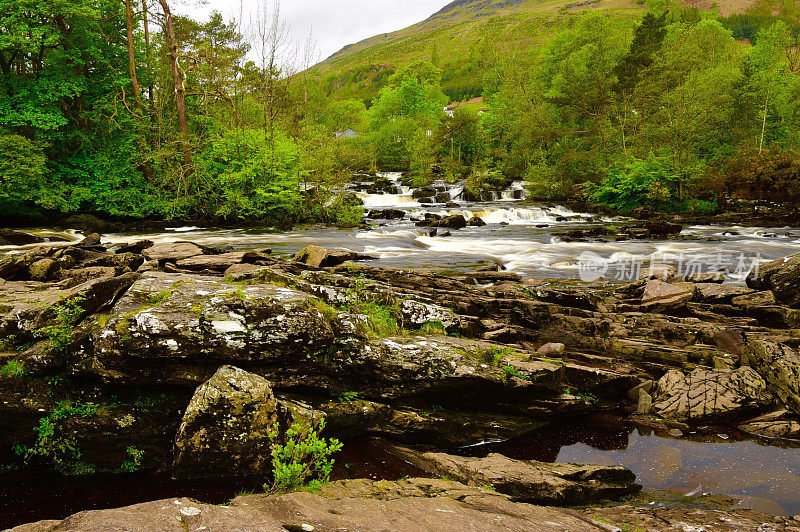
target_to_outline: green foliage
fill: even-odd
[[[130,473],[139,471],[141,467],[145,452],[133,446],[129,446],[126,450],[126,455],[127,457],[123,462],[120,467],[122,471]]]
[[[355,401],[359,399],[359,393],[355,391],[346,391],[339,395],[338,400],[340,402],[350,402]]]
[[[303,489],[314,491],[329,481],[334,462],[331,456],[342,449],[342,444],[336,439],[320,438],[319,434],[324,430],[325,423],[323,419],[317,428],[309,428],[307,433],[295,424],[291,426],[282,438],[277,423],[269,434],[272,447],[272,456],[273,480],[271,485],[265,484],[263,488],[271,493],[286,493]]]
[[[477,358],[482,362],[492,366],[497,367],[504,358],[516,355],[516,351],[513,348],[507,347],[492,346],[486,349],[481,349],[476,352]]]
[[[587,196],[593,203],[610,207],[625,212],[645,206],[663,210],[671,208],[675,201],[675,189],[679,178],[667,158],[651,157],[645,160],[635,160],[618,169],[613,169],[600,185],[587,184]]]
[[[0,375],[5,376],[19,377],[25,374],[25,369],[23,361],[15,360],[8,360],[0,369]]]
[[[33,458],[43,459],[52,463],[57,470],[65,474],[88,474],[92,472],[91,466],[80,462],[81,454],[75,434],[68,432],[63,423],[71,418],[80,417],[86,418],[96,415],[99,410],[99,405],[93,403],[73,404],[68,401],[60,401],[49,415],[40,419],[38,426],[34,430],[38,436],[35,443],[29,447],[20,444],[15,448],[15,452],[22,457],[26,464]]]
[[[46,326],[36,331],[37,335],[42,335],[47,337],[53,344],[53,348],[58,351],[63,351],[68,348],[72,340],[72,333],[74,325],[78,322],[84,312],[81,305],[85,300],[85,296],[78,296],[68,299],[62,299],[55,305],[51,309],[54,315],[51,325]]]
[[[507,365],[502,367],[502,370],[505,372],[507,376],[511,377],[515,377],[522,380],[529,381],[529,377],[523,374],[515,368]]]
[[[430,334],[447,335],[447,331],[445,327],[441,322],[437,321],[427,322],[420,327],[420,332],[424,334]]]
[[[225,132],[215,138],[198,158],[198,171],[207,176],[214,185],[209,194],[214,203],[204,208],[214,209],[213,214],[227,219],[276,221],[282,225],[291,225],[298,213],[301,199],[299,193],[299,157],[296,144],[284,135],[278,133],[272,143],[262,130],[245,129]]]
[[[395,301],[388,302],[376,299],[370,294],[369,289],[364,280],[356,272],[352,286],[347,293],[347,302],[343,305],[342,310],[356,314],[368,316],[373,330],[376,336],[381,338],[396,335],[404,332],[399,320],[401,316],[399,307]]]

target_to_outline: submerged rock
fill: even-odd
[[[471,486],[491,486],[499,492],[510,496],[513,500],[527,503],[563,506],[582,504],[589,504],[603,500],[616,499],[639,491],[642,487],[637,485],[635,475],[628,469],[617,466],[604,466],[551,463],[512,459],[500,454],[492,453],[483,458],[466,457],[431,451],[420,451],[387,443],[390,452],[417,467],[434,475],[450,478]]]

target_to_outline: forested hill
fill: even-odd
[[[423,21],[393,33],[380,34],[344,47],[312,70],[322,77],[329,92],[334,98],[373,98],[396,69],[416,60],[430,61],[443,70],[442,88],[454,101],[465,100],[481,95],[483,75],[501,58],[524,52],[532,54],[551,38],[587,13],[600,12],[616,21],[616,26],[627,31],[640,19],[645,8],[644,1],[632,0],[455,0]],[[763,23],[776,17],[800,22],[800,3],[796,0],[681,0],[682,7],[689,9],[707,10],[716,6],[721,17],[737,39],[751,39]]]

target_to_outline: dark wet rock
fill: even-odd
[[[665,237],[677,235],[681,233],[682,229],[681,225],[663,221],[648,221],[642,225],[646,229],[650,236],[657,237]]]
[[[148,260],[163,262],[174,262],[203,254],[203,250],[195,244],[188,242],[173,242],[171,243],[158,243],[143,250],[142,254]]]
[[[90,249],[95,248],[101,248],[100,251],[104,251],[106,249],[101,247],[101,235],[98,233],[91,233],[74,245],[77,247]]]
[[[5,228],[0,228],[0,246],[18,246],[41,243],[45,242],[45,238],[28,233]]]
[[[175,456],[173,467],[173,478],[205,478],[256,475],[270,471],[271,452],[269,435],[278,420],[278,405],[268,381],[264,378],[231,366],[223,366],[207,381],[198,387],[185,412],[175,440]]]
[[[500,282],[504,281],[521,282],[522,278],[520,275],[514,272],[504,271],[477,271],[466,274],[465,278],[481,282]]]
[[[714,332],[714,342],[720,349],[735,356],[739,357],[746,353],[746,338],[742,330],[737,328],[727,328]]]
[[[482,218],[475,216],[468,220],[467,225],[469,227],[481,227],[486,225],[486,223]]]
[[[800,421],[795,418],[793,419],[788,411],[784,410],[778,410],[746,421],[738,425],[739,429],[748,433],[771,438],[796,438],[800,437]]]
[[[394,407],[390,405],[361,399],[335,401],[322,404],[317,407],[326,413],[326,432],[339,438],[369,435],[387,437],[403,443],[436,445],[442,448],[453,448],[493,440],[502,440],[522,435],[547,423],[524,416],[490,412],[462,411],[444,408],[437,404],[434,408]]]
[[[347,249],[330,249],[314,245],[309,245],[294,256],[292,260],[298,262],[314,267],[319,268],[330,267],[339,265],[349,261],[372,259],[373,257],[363,255]]]
[[[103,234],[116,232],[120,227],[120,225],[102,220],[90,214],[80,214],[71,216],[61,221],[58,225],[71,229],[76,229],[88,234],[93,233]]]
[[[416,189],[412,191],[412,198],[417,199],[430,198],[434,198],[437,193],[435,189],[428,187],[424,187],[422,188]]]
[[[770,391],[789,409],[800,415],[800,356],[796,350],[785,344],[781,344],[759,340],[753,340],[748,343],[747,352],[750,365],[763,376],[769,384]]]
[[[653,409],[660,417],[684,421],[700,422],[712,419],[721,419],[744,415],[762,410],[772,402],[772,397],[767,390],[767,384],[757,372],[747,366],[734,370],[719,370],[697,369],[688,375],[676,370],[669,371],[659,380],[655,391]]]
[[[563,506],[583,504],[618,498],[638,492],[641,488],[636,482],[636,477],[631,471],[623,467],[549,463],[512,459],[499,454],[493,453],[484,458],[463,457],[429,450],[416,450],[395,445],[387,444],[389,451],[417,467],[433,475],[450,478],[471,486],[491,486],[500,493],[510,496],[513,500],[527,503]]]
[[[774,261],[760,265],[758,271],[753,273],[747,280],[748,286],[757,290],[772,290],[777,301],[787,306],[800,306],[800,254],[796,254]]]
[[[429,223],[429,227],[434,227],[454,229],[461,229],[467,226],[467,222],[463,215],[458,214],[445,217],[439,220],[436,220]]]
[[[452,200],[452,199],[451,195],[447,192],[436,193],[435,198],[436,202],[441,203],[446,203]]]
[[[140,254],[146,249],[151,247],[155,244],[149,240],[143,240],[130,244],[122,245],[114,251],[119,254],[129,253]]]
[[[384,209],[380,210],[374,210],[369,213],[367,217],[370,219],[378,219],[393,220],[400,219],[404,218],[406,213],[404,211],[397,209]]]
[[[559,237],[566,241],[582,241],[604,237],[612,236],[617,233],[612,229],[604,227],[596,227],[589,229],[580,229],[569,231],[565,233],[558,234]]]

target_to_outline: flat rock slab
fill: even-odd
[[[197,255],[179,260],[175,264],[180,268],[198,271],[206,270],[225,271],[233,265],[243,262],[246,252],[230,252],[216,255]]]
[[[162,500],[115,509],[81,512],[61,521],[45,521],[17,527],[14,532],[72,531],[93,532],[112,530],[153,530],[182,532],[186,530],[275,532],[296,531],[332,532],[341,530],[427,532],[432,530],[454,532],[500,530],[558,532],[569,530],[603,530],[586,517],[566,510],[536,506],[515,502],[498,493],[445,480],[413,478],[397,482],[362,480],[350,480],[331,483],[316,493],[302,492],[283,495],[250,495],[237,497],[227,506],[206,505],[186,498]]]
[[[562,506],[582,504],[617,498],[637,492],[642,488],[636,482],[636,477],[630,470],[617,466],[604,466],[551,463],[512,459],[494,452],[483,458],[464,457],[438,452],[412,449],[387,443],[388,450],[402,459],[434,475],[450,478],[471,486],[490,486],[517,501],[530,503]]]
[[[658,280],[650,280],[645,287],[642,299],[642,305],[645,307],[666,306],[679,306],[691,300],[694,294],[683,286],[668,283]]]
[[[678,370],[670,370],[658,381],[654,398],[653,409],[660,417],[685,421],[699,421],[745,414],[749,411],[757,411],[767,406],[773,397],[768,393],[766,382],[757,372],[748,367],[742,367],[736,370],[719,370],[697,369],[687,376]]]
[[[168,262],[175,262],[192,257],[203,254],[203,250],[198,246],[192,243],[186,242],[175,242],[171,243],[159,243],[147,248],[142,251],[143,256],[148,260]]]

